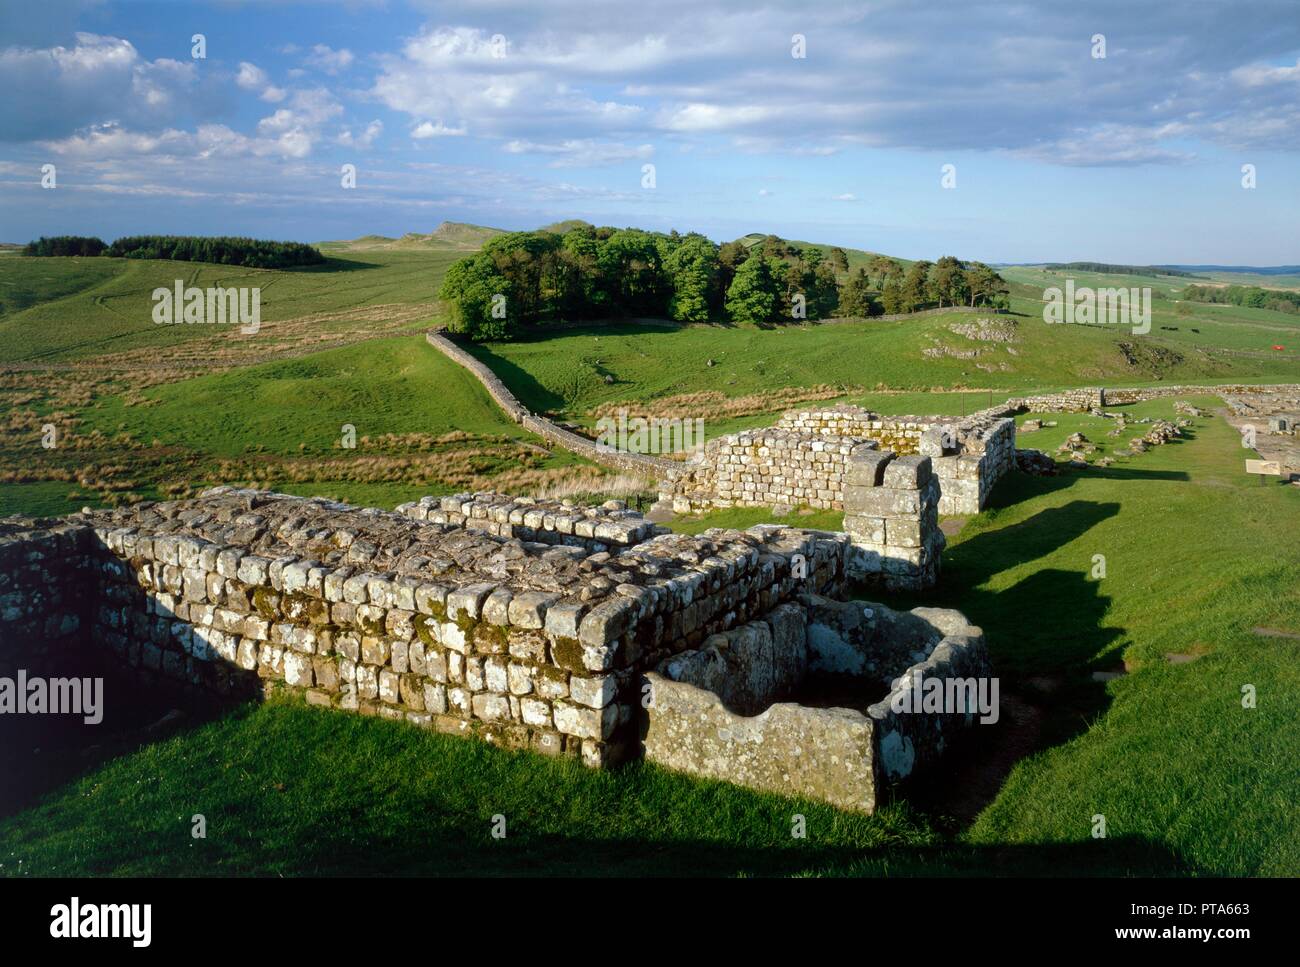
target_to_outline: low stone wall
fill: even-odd
[[[1081,388],[1057,393],[1011,398],[1004,405],[1004,409],[1040,412],[1086,412],[1092,409],[1131,404],[1152,399],[1182,396],[1262,393],[1279,394],[1300,394],[1300,384],[1219,384],[1215,385],[1193,384],[1180,384],[1132,388],[1110,387]]]
[[[817,324],[839,324],[855,322],[881,322],[902,321],[936,315],[944,315],[954,313],[977,313],[985,315],[993,315],[1004,314],[1007,310],[988,307],[950,306],[925,309],[907,313],[897,313],[866,317],[834,318],[815,320]]]
[[[678,656],[644,676],[649,697],[644,745],[646,758],[674,770],[771,792],[823,800],[844,809],[872,813],[889,787],[933,768],[958,732],[974,723],[976,711],[929,710],[914,705],[909,692],[932,681],[969,683],[975,692],[992,681],[983,633],[957,612],[938,609],[897,612],[870,601],[832,603],[811,595],[800,606],[788,605],[717,640],[708,641],[704,650]],[[819,675],[836,675],[840,694],[860,696],[826,708],[798,702],[803,691]]]
[[[675,512],[688,513],[721,507],[746,506],[804,505],[825,509],[842,509],[844,470],[851,452],[858,446],[872,447],[876,444],[862,439],[846,438],[835,439],[816,434],[776,428],[728,435],[710,440],[700,454],[676,468],[662,497],[672,500]]]
[[[577,506],[572,500],[544,500],[486,492],[425,498],[397,506],[394,511],[417,520],[461,526],[509,539],[516,538],[524,541],[580,547],[592,553],[631,546],[667,530],[647,521],[640,512],[628,509],[619,501],[610,501],[598,508]]]
[[[672,460],[614,449],[562,428],[547,419],[533,414],[518,401],[491,369],[439,332],[431,331],[426,334],[428,343],[474,375],[493,399],[513,421],[550,443],[604,466],[657,480],[666,475],[676,463]]]
[[[918,452],[921,438],[934,419],[914,416],[886,416],[858,407],[842,404],[831,407],[787,412],[774,426],[778,428],[836,438],[851,438],[875,441],[881,449],[891,450],[900,455]]]
[[[771,429],[715,438],[671,480],[661,499],[671,499],[676,512],[691,512],[731,506],[805,505],[845,510],[844,528],[850,539],[847,570],[853,580],[882,583],[891,590],[928,588],[936,584],[944,538],[937,525],[941,487],[929,457],[908,454],[896,460],[893,451],[878,450],[875,441],[790,429]],[[980,473],[982,457],[968,457],[959,470]]]
[[[111,652],[144,682],[169,683],[195,694],[257,695],[268,682],[303,692],[310,703],[392,718],[548,754],[573,755],[592,765],[607,764],[635,751],[636,676],[645,668],[772,609],[810,586],[833,593],[844,584],[847,538],[785,528],[655,536],[613,554],[498,537],[472,529],[328,501],[218,487],[197,498],[71,516],[54,533],[11,528],[0,537],[8,584],[27,604],[0,612],[0,640],[13,655],[35,639],[43,647],[62,647],[65,639]],[[67,541],[73,562],[50,566],[38,555]]]

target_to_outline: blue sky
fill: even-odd
[[[1143,263],[1300,264],[1300,19],[1294,2],[830,3],[663,0],[654,3],[486,2],[160,3],[45,0],[33,5],[5,2],[0,13],[0,166],[0,241],[23,241],[41,234],[220,233],[307,240],[430,231],[442,219],[524,229],[572,216],[603,224],[700,231],[720,240],[755,231],[861,247],[911,258],[949,254],[988,261],[1098,260]],[[56,165],[57,188],[40,187],[43,164]],[[357,167],[356,189],[339,184],[343,164]],[[941,187],[942,166],[955,165],[956,187]],[[1256,188],[1241,187],[1244,164],[1255,166]],[[195,33],[206,37],[206,58],[191,56]],[[804,36],[806,57],[791,56],[795,34]],[[1105,58],[1094,57],[1096,34],[1105,35]],[[646,164],[654,165],[655,186],[642,187]]]

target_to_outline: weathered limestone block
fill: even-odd
[[[836,807],[870,813],[875,810],[876,794],[873,776],[873,722],[861,712],[842,708],[819,709],[792,704],[775,704],[751,718],[729,711],[721,699],[710,691],[651,672],[645,676],[655,698],[644,742],[646,758],[672,769],[783,795],[802,795],[831,803]]]

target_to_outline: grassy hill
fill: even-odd
[[[444,221],[430,234],[408,233],[398,238],[375,235],[365,235],[353,240],[331,241],[320,243],[321,251],[342,252],[448,250],[462,253],[475,251],[494,235],[503,234],[505,230],[462,223]]]
[[[461,255],[457,250],[412,252],[384,251],[333,254],[324,265],[288,270],[268,270],[172,261],[99,258],[9,258],[0,263],[0,362],[63,362],[145,348],[165,349],[198,338],[210,338],[219,333],[239,338],[236,326],[222,332],[217,326],[153,324],[151,294],[156,287],[173,287],[177,279],[193,287],[260,287],[262,323],[270,328],[279,321],[313,318],[316,331],[348,324],[355,313],[382,319],[387,306],[426,306],[426,318],[433,317],[437,290],[447,267]]]

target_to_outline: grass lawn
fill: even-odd
[[[1256,636],[1255,626],[1300,633],[1300,489],[1259,483],[1244,474],[1238,435],[1219,418],[1204,418],[1190,436],[1113,466],[1036,479],[1014,474],[999,486],[992,505],[949,542],[942,587],[924,603],[960,608],[987,632],[1007,714],[923,791],[868,818],[636,766],[605,774],[388,722],[314,710],[284,700],[240,711],[121,756],[0,822],[0,859],[7,874],[341,873],[702,874],[1130,874],[1299,875],[1300,837],[1293,810],[1300,793],[1300,664],[1296,639]],[[953,790],[984,769],[999,736],[1021,734],[1008,695],[1033,712],[1032,748],[970,820],[952,805]],[[729,511],[698,523],[747,525],[749,512]],[[207,816],[208,839],[190,839],[192,814]],[[808,840],[789,836],[794,813],[808,817]],[[1124,661],[1130,673],[1101,683],[1092,676]],[[493,815],[506,816],[507,839],[489,836]],[[1106,816],[1106,839],[1091,836],[1096,814]],[[1254,686],[1257,708],[1241,707],[1245,685]],[[1106,577],[1092,577],[1097,554],[1106,556]],[[1171,400],[1142,405],[1172,416]],[[1189,655],[1196,660],[1173,665],[1166,654]],[[911,607],[922,599],[897,597],[890,604]]]

